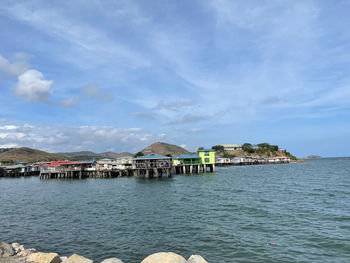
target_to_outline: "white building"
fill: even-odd
[[[240,150],[242,149],[240,145],[236,144],[223,144],[219,145],[224,147],[224,151],[230,152],[233,151]]]

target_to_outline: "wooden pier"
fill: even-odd
[[[285,156],[278,156],[276,157],[269,158],[249,157],[235,157],[231,159],[229,158],[218,158],[216,161],[216,165],[219,166],[234,166],[253,165],[280,164],[290,163],[290,158],[289,158]]]
[[[40,174],[40,167],[39,165],[23,164],[11,164],[13,165],[8,165],[0,167],[0,177],[13,177],[32,176],[36,176]]]
[[[200,173],[215,172],[215,164],[182,164],[174,166],[173,167],[173,173],[178,174],[194,174],[194,173],[198,174]]]
[[[45,171],[41,172],[39,178],[42,179],[72,179],[95,178],[109,178],[126,177],[133,176],[135,172],[131,169],[119,170],[120,169],[104,170],[97,170],[66,168],[68,169],[62,169],[54,171]]]
[[[40,171],[39,179],[72,179],[95,178],[105,178],[128,177],[133,176],[139,178],[151,179],[152,178],[170,177],[174,174],[189,174],[198,173],[215,172],[215,164],[201,164],[199,161],[193,162],[178,163],[177,165],[173,165],[173,161],[171,157],[156,155],[151,155],[134,158],[132,164],[126,165],[121,169],[114,168],[110,168],[110,166],[103,166],[98,162],[85,162],[63,161],[57,161],[42,165]]]
[[[171,169],[172,167],[172,158],[170,157],[158,155],[146,155],[148,156],[143,156],[133,159],[134,176],[141,178],[147,178],[145,179],[154,178],[159,178],[163,176],[164,173],[168,176],[166,177],[171,177],[172,173]]]

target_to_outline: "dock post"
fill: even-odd
[[[167,177],[170,178],[171,176],[171,169],[169,168],[168,167],[166,173],[167,171]]]
[[[147,168],[145,171],[146,174],[145,175],[146,179],[149,179],[150,177],[149,171]]]
[[[190,174],[192,174],[193,170],[193,165],[190,165]]]
[[[183,174],[186,174],[186,166],[185,165],[181,166],[183,167]]]

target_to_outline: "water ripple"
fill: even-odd
[[[0,240],[23,243],[27,247],[33,247],[45,251],[55,251],[62,255],[77,253],[98,261],[108,257],[119,257],[126,262],[135,263],[151,253],[161,251],[174,251],[187,257],[193,254],[201,254],[211,263],[226,262],[350,262],[350,162],[328,159],[295,164],[250,166],[218,168],[216,174],[194,175],[179,175],[169,179],[143,180],[131,178],[41,181],[36,178],[0,178]]]

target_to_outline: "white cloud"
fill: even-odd
[[[25,57],[19,55],[15,56],[15,60],[12,62],[5,58],[0,54],[0,76],[6,77],[10,77],[17,76],[23,73],[27,70],[28,66],[28,63],[23,58]]]
[[[0,130],[13,130],[18,128],[18,126],[12,125],[3,125],[5,126],[0,126]]]
[[[8,143],[10,144],[0,144],[0,148],[14,148],[18,147],[18,144]]]
[[[40,102],[47,103],[50,95],[50,90],[52,85],[54,81],[52,80],[45,80],[43,74],[39,71],[31,69],[26,71],[18,77],[18,82],[14,90],[16,95],[23,97],[29,101],[34,102]]]
[[[166,135],[161,133],[156,134],[145,129],[137,128],[120,128],[112,126],[94,126],[46,125],[42,125],[22,123],[12,123],[3,119],[1,127],[10,127],[14,129],[8,129],[0,131],[0,145],[12,145],[24,147],[30,147],[51,152],[77,151],[90,149],[97,152],[102,152],[112,147],[118,151],[122,151],[137,152],[155,141],[160,137],[166,140]]]

